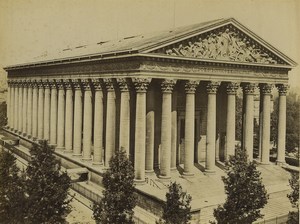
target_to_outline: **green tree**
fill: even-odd
[[[135,190],[134,185],[134,169],[131,163],[127,157],[126,152],[122,149],[117,151],[110,161],[108,170],[103,174],[103,178],[102,182],[105,189],[103,192],[103,198],[99,203],[95,203],[93,208],[94,216],[96,223],[107,224],[111,223],[116,224],[120,223],[125,224],[133,223],[133,210],[136,205],[136,197],[134,194]]]
[[[31,159],[28,164],[26,171],[27,178],[26,183],[26,193],[28,194],[25,219],[26,223],[63,223],[65,219],[65,216],[70,210],[69,202],[72,200],[68,196],[68,190],[70,186],[70,179],[66,172],[61,172],[61,162],[54,156],[53,152],[54,150],[48,145],[46,141],[40,141],[40,144],[34,144],[32,148],[30,149]]]
[[[183,192],[181,185],[174,182],[169,187],[169,191],[166,195],[166,202],[164,207],[162,219],[160,219],[158,223],[169,224],[185,224],[190,222],[191,216],[190,212],[191,210],[191,205],[190,205],[192,198],[190,195],[185,192]]]
[[[25,196],[24,187],[24,179],[16,165],[16,158],[9,152],[3,150],[3,148],[0,152],[0,223],[8,223],[12,224],[23,223],[24,209]]]
[[[293,211],[289,213],[289,215],[288,224],[298,224],[299,222],[299,173],[292,173],[291,179],[289,181],[289,185],[291,186],[292,190],[292,192],[286,196],[289,198],[289,199],[291,203],[294,208],[297,208],[297,211]]]
[[[255,163],[251,162],[247,162],[247,155],[245,151],[238,149],[235,156],[230,157],[229,161],[226,165],[227,171],[227,177],[222,177],[225,187],[225,193],[227,194],[227,198],[225,202],[222,206],[220,205],[214,211],[214,215],[218,223],[227,224],[239,224],[237,223],[249,224],[260,218],[264,216],[260,213],[260,209],[264,207],[267,202],[268,196],[265,188],[262,182],[259,171],[257,171]]]

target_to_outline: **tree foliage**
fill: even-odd
[[[166,195],[166,202],[164,207],[162,219],[160,219],[158,223],[171,224],[185,224],[190,222],[191,216],[190,212],[191,210],[191,205],[190,205],[192,198],[190,195],[183,191],[181,185],[174,182],[169,187],[169,191]]]
[[[225,193],[227,194],[227,198],[225,202],[222,206],[219,205],[217,209],[214,210],[214,215],[218,223],[227,224],[236,224],[238,223],[249,224],[260,218],[264,216],[260,213],[260,209],[264,207],[267,202],[268,196],[265,188],[262,182],[259,171],[257,171],[256,166],[253,162],[247,162],[247,155],[245,151],[238,149],[235,156],[230,157],[229,161],[226,165],[227,171],[227,177],[222,177],[225,187]]]
[[[26,202],[27,205],[26,210],[26,215],[25,219],[26,223],[63,223],[65,219],[65,215],[70,211],[69,203],[71,200],[68,196],[68,190],[70,186],[70,179],[66,172],[61,172],[61,162],[53,155],[53,149],[48,145],[46,141],[40,141],[40,145],[36,144],[30,149],[31,159],[26,170],[27,178],[25,188],[28,195]]]
[[[124,224],[128,223],[133,223],[133,210],[136,205],[136,198],[134,194],[135,190],[134,185],[134,169],[131,163],[127,157],[126,152],[122,149],[117,151],[111,159],[109,163],[109,169],[103,174],[103,178],[102,182],[105,189],[103,192],[103,196],[102,200],[94,205],[94,217],[97,223],[105,224],[116,223],[120,223]]]
[[[16,158],[9,152],[0,149],[0,223],[9,223],[13,224],[18,223],[23,223],[24,209],[25,196],[24,187],[24,179],[22,175],[20,176],[20,172],[16,165]]]
[[[288,224],[298,224],[299,222],[299,173],[292,173],[291,179],[289,181],[289,185],[290,185],[292,189],[291,193],[287,195],[291,203],[294,208],[297,208],[297,211],[293,211],[289,213],[289,215]]]

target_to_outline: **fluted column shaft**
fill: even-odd
[[[44,131],[43,135],[44,139],[49,140],[50,140],[50,88],[49,83],[50,82],[46,81],[44,83],[45,92],[44,90]]]
[[[23,109],[22,111],[23,105],[23,82],[22,80],[19,84],[18,93],[18,108],[19,106],[18,113],[18,133],[21,134],[23,129],[22,127],[23,123],[23,113],[22,115]]]
[[[253,160],[253,138],[254,118],[254,96],[256,85],[257,84],[251,83],[245,83],[243,87],[244,94],[245,100],[244,99],[245,105],[245,111],[244,115],[245,117],[243,120],[244,124],[243,125],[243,149],[247,151],[248,156],[248,160],[251,161]]]
[[[66,104],[65,123],[65,152],[72,152],[73,146],[72,147],[73,139],[73,94],[72,85],[70,81],[68,79],[65,83],[66,93]]]
[[[135,181],[138,182],[144,182],[145,180],[145,152],[146,144],[145,146],[146,140],[146,93],[150,80],[151,79],[137,78],[133,78],[133,82],[135,87],[136,93],[136,112],[135,135],[135,160],[134,164],[135,174]]]
[[[38,135],[38,139],[43,139],[43,135],[44,129],[43,131],[44,125],[44,89],[42,80],[40,80],[38,84]]]
[[[57,87],[55,81],[56,80],[49,80],[49,82],[51,90],[50,109],[51,113],[50,114],[50,144],[54,146],[58,145],[57,144],[57,128],[58,122],[57,124],[58,108],[58,104],[57,91]]]
[[[171,136],[171,170],[176,170],[177,154],[177,92],[173,92],[172,110],[171,115],[172,119]]]
[[[206,149],[206,172],[215,172],[216,149],[216,95],[218,88],[220,84],[219,82],[209,82],[207,85],[208,102],[207,111],[207,124]]]
[[[100,81],[99,79],[95,79],[92,81],[94,86],[95,92],[95,104],[94,123],[94,154],[93,163],[96,164],[102,164],[102,159],[103,139],[103,95]]]
[[[10,86],[10,113],[9,111],[10,115],[9,115],[10,117],[10,130],[13,130],[14,128],[14,82],[12,80],[8,80],[8,82]]]
[[[261,156],[261,163],[266,164],[270,163],[269,162],[270,150],[270,103],[271,95],[272,85],[268,84],[262,84],[261,86],[262,90],[261,92],[263,95],[263,109],[262,120],[263,118],[262,125],[263,125],[262,128],[263,129],[262,134],[262,145],[261,151],[262,149]]]
[[[120,114],[120,127],[119,142],[120,148],[123,148],[126,152],[127,156],[129,156],[130,138],[130,97],[128,85],[125,78],[121,78],[123,79],[117,79],[121,92]]]
[[[11,87],[10,80],[8,80],[7,83],[8,83],[7,94],[6,105],[7,103],[7,126],[8,128],[11,127],[11,113],[10,111],[11,103],[10,99],[11,95]]]
[[[84,115],[83,124],[83,160],[91,160],[91,148],[92,128],[92,96],[91,87],[89,81],[90,80],[82,80],[83,85],[84,89],[84,112],[83,117]]]
[[[172,93],[175,82],[174,80],[164,80],[161,85],[162,93],[162,111],[161,132],[161,153],[160,174],[160,178],[164,178],[165,179],[170,178],[171,168],[171,134],[172,117],[171,113],[172,107]]]
[[[106,132],[105,157],[105,166],[107,167],[109,166],[109,162],[114,153],[115,149],[115,126],[116,114],[115,95],[113,83],[112,79],[104,79],[104,81],[107,91],[107,98],[106,127]]]
[[[28,86],[27,99],[27,135],[30,139],[32,136],[32,113],[33,97],[33,86],[31,82],[28,82]]]
[[[19,105],[18,100],[19,102],[18,89],[18,85],[19,85],[18,81],[15,81],[14,94],[14,131],[17,132],[18,130],[18,119],[19,115],[18,113]]]
[[[73,155],[76,156],[80,156],[82,155],[81,151],[82,143],[82,100],[82,94],[81,85],[79,80],[72,80],[73,84],[74,84],[75,92],[74,112],[74,129],[73,148]]]
[[[58,80],[60,81],[57,81],[58,91],[58,104],[57,129],[57,145],[56,149],[61,150],[63,150],[65,147],[65,93],[64,84],[62,80]]]
[[[285,162],[285,157],[286,137],[286,96],[288,89],[288,85],[281,84],[277,85],[277,87],[279,92],[279,96],[278,115],[278,128],[277,147],[277,159],[276,163],[279,164],[284,164]]]
[[[153,165],[154,167],[154,154],[155,126],[155,90],[153,89],[149,89],[146,94],[146,99],[147,103],[146,108],[146,138],[145,165],[145,171],[146,173],[150,173],[154,172]]]
[[[236,83],[231,83],[227,84],[227,110],[226,129],[226,143],[225,156],[225,160],[229,160],[229,156],[233,156],[235,153],[235,128],[236,130],[235,123],[236,97],[236,93],[239,85]]]
[[[22,123],[23,121],[22,128],[23,135],[25,135],[27,134],[27,101],[28,93],[27,82],[26,79],[23,83],[23,103],[22,108],[23,112],[21,113],[23,113],[22,118],[23,116]]]
[[[38,118],[38,87],[35,79],[32,84],[33,84],[33,88],[32,103],[32,136],[33,138],[37,138],[38,131],[38,121],[37,116]]]

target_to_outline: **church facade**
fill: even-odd
[[[94,46],[80,46],[74,49],[66,49],[58,56],[6,67],[8,75],[8,124],[6,132],[28,142],[33,142],[44,138],[59,151],[73,158],[80,158],[82,162],[106,167],[115,150],[123,148],[134,165],[136,183],[144,183],[146,176],[156,170],[160,179],[170,179],[172,170],[176,170],[180,165],[183,169],[182,176],[194,176],[194,164],[202,164],[207,173],[215,172],[217,161],[225,162],[235,152],[236,108],[236,94],[239,89],[243,91],[242,148],[247,151],[250,161],[253,161],[254,95],[255,91],[259,91],[260,103],[260,137],[259,161],[263,164],[270,164],[270,106],[272,90],[276,88],[279,94],[279,106],[277,156],[277,164],[285,163],[286,95],[288,88],[288,72],[297,64],[233,18],[217,20],[205,23],[183,27],[153,35],[144,35],[128,37],[121,40],[98,43]]]

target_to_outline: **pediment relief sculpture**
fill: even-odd
[[[159,53],[164,53],[168,55],[189,57],[209,59],[227,60],[231,61],[246,62],[258,63],[267,64],[283,64],[277,60],[276,60],[274,55],[270,52],[260,46],[253,41],[252,40],[235,29],[226,28],[220,31],[212,31],[209,33],[201,34],[201,35],[187,41],[170,46],[163,49],[164,52],[156,52]]]

